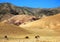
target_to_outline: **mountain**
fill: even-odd
[[[20,25],[20,27],[25,28],[28,30],[30,30],[37,32],[41,34],[42,34],[46,35],[44,34],[49,33],[48,36],[49,34],[52,35],[60,35],[59,32],[60,34],[60,14],[55,14],[57,15],[49,16],[42,18],[41,19],[36,21],[30,22],[29,23]],[[57,33],[59,34],[54,34]],[[31,29],[29,29],[29,28],[30,28]]]
[[[60,7],[57,7],[57,8],[49,8],[49,9],[46,9],[46,8],[30,8],[30,7],[19,7],[19,6],[16,6],[10,3],[0,3],[0,21],[2,21],[9,18],[8,17],[10,18],[10,17],[12,17],[13,15],[26,14],[26,15],[34,15],[34,16],[40,17],[40,18],[44,16],[50,16],[50,15],[53,15],[58,13],[60,13]],[[5,15],[8,15],[7,17]],[[9,14],[9,15],[8,14]],[[12,15],[12,16],[11,15]],[[6,18],[5,17],[6,17]],[[5,18],[5,19],[4,19]]]
[[[14,38],[17,38],[15,37],[19,38],[23,36],[24,37],[26,35],[32,34],[33,33],[20,27],[17,27],[17,26],[4,23],[0,23],[0,38],[6,36]]]

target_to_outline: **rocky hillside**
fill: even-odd
[[[60,8],[59,7],[55,8],[48,8],[50,9],[42,8],[44,9],[40,8],[34,8],[26,7],[22,7],[16,6],[10,3],[0,3],[0,21],[5,20],[1,18],[4,18],[4,15],[6,17],[5,15],[8,15],[9,14],[9,16],[7,16],[7,18],[12,16],[11,15],[13,16],[14,15],[22,14],[33,15],[39,17],[37,16],[41,17],[46,15],[47,16],[53,15],[59,13],[60,13]]]
[[[40,19],[35,16],[27,15],[16,15],[6,20],[2,21],[2,23],[4,23],[13,24],[18,26],[23,23],[26,24],[28,22],[30,22]]]

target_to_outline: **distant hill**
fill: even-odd
[[[16,6],[10,3],[0,3],[0,21],[3,21],[3,20],[7,19],[13,16],[13,15],[18,15],[18,14],[27,14],[27,15],[33,15],[38,17],[43,17],[45,14],[46,16],[54,15],[54,14],[60,13],[60,7],[57,7],[57,8],[49,8],[49,9],[46,9],[46,8],[30,8],[30,7],[19,7],[19,6]],[[5,16],[5,15],[8,15],[8,16]],[[7,17],[7,18],[4,17]],[[8,14],[9,14],[9,15]],[[12,16],[11,15],[12,15]],[[5,18],[5,19],[4,18]]]

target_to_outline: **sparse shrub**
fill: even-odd
[[[29,37],[27,36],[24,38],[29,39]]]
[[[5,38],[8,38],[6,35]]]
[[[38,35],[34,37],[37,39],[41,37]]]
[[[18,15],[19,13],[14,10],[11,9],[10,12],[11,14]]]
[[[8,40],[7,34],[6,36],[3,37]]]

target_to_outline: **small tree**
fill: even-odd
[[[40,38],[39,37],[39,35],[35,36],[36,39]]]
[[[38,38],[40,38],[38,34],[36,37],[35,35],[36,41],[36,42],[40,42]]]
[[[27,36],[24,38],[29,39],[29,37]]]
[[[8,37],[6,36],[3,37],[8,40]]]

